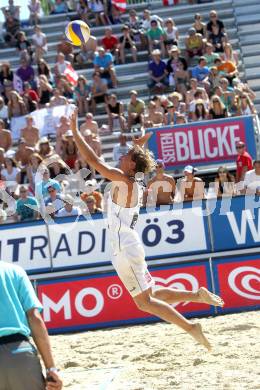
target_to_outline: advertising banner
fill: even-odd
[[[217,120],[189,123],[182,125],[148,129],[153,134],[149,141],[149,149],[152,150],[156,158],[163,159],[167,169],[173,169],[183,167],[188,164],[205,165],[228,162],[235,162],[237,153],[236,150],[236,142],[240,140],[246,142],[247,150],[254,159],[256,155],[256,147],[254,133],[253,116],[246,116],[244,117],[236,117]]]
[[[244,248],[259,247],[260,245],[260,216],[259,197],[249,196],[237,196],[239,197],[228,198],[221,200],[215,201],[208,201],[209,207],[212,202],[215,208],[210,217],[214,244],[214,251],[235,250]]]
[[[60,117],[63,116],[69,117],[72,111],[73,105],[64,105],[60,106],[45,108],[34,111],[29,114],[32,116],[34,121],[34,125],[39,129],[41,138],[43,136],[52,135],[52,134],[56,135],[56,128],[60,121]],[[26,125],[26,115],[19,117],[13,117],[11,120],[11,126],[12,136],[14,140],[18,140],[21,136],[21,131]]]
[[[140,214],[136,225],[136,229],[143,243],[147,260],[153,258],[158,258],[205,252],[209,250],[209,244],[207,240],[207,225],[205,219],[202,215],[201,207],[194,207],[191,211],[190,204],[186,204],[182,210],[174,207],[163,207],[159,211],[154,209]],[[53,262],[54,269],[82,266],[89,266],[105,264],[111,261],[109,232],[107,228],[107,219],[101,217],[87,220],[82,217],[76,222],[49,225],[50,237],[50,244]]]
[[[128,324],[156,321],[159,319],[137,309],[136,305],[118,277],[115,273],[110,273],[98,275],[78,277],[39,282],[37,289],[39,298],[43,305],[43,317],[50,333],[55,333],[92,328],[98,328]],[[172,287],[178,289],[184,289],[196,291],[198,287],[205,286],[211,289],[211,281],[208,261],[202,261],[186,264],[180,264],[151,269],[151,273],[155,281],[156,287]],[[186,302],[175,304],[175,307],[182,313],[189,317],[203,315],[209,315],[213,313],[213,308],[206,304]]]
[[[47,271],[51,269],[51,264],[49,247],[48,236],[46,226],[43,221],[34,221],[34,223],[25,223],[5,225],[0,225],[0,260],[16,264],[22,267],[29,273],[44,271]]]
[[[216,292],[225,302],[225,306],[222,308],[218,308],[218,313],[235,312],[235,311],[239,312],[246,310],[260,309],[260,254],[252,256],[240,256],[218,260],[213,260],[213,270]]]

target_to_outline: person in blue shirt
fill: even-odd
[[[113,66],[113,57],[111,53],[107,52],[104,51],[106,50],[102,47],[98,47],[98,54],[95,56],[94,61],[94,69],[101,74],[101,78],[106,78],[111,79],[113,89],[117,87],[117,82],[115,70]]]
[[[154,88],[155,86],[164,89],[169,85],[168,73],[167,72],[167,67],[164,61],[161,60],[161,53],[159,49],[155,49],[154,51],[153,49],[152,56],[153,60],[149,63],[148,70],[149,68],[149,74],[150,78],[148,82],[148,87],[150,88]]]
[[[26,273],[21,267],[2,261],[0,263],[0,368],[0,388],[11,390],[58,390],[62,389],[62,382],[57,370],[55,364],[51,349],[50,342],[46,327],[40,313],[42,310],[42,306],[38,299],[30,281]],[[42,359],[46,370],[47,381],[44,379],[39,359],[35,348],[28,339],[31,334]]]
[[[50,173],[48,168],[46,167],[44,167],[41,173],[42,175],[42,180],[36,182],[35,186],[35,190],[36,198],[46,198],[48,195],[48,188],[51,184],[57,191],[57,192],[61,192],[61,187],[60,183],[56,180],[50,178]],[[37,180],[37,177],[34,179]]]
[[[192,71],[192,78],[193,78],[197,79],[198,83],[198,85],[207,88],[205,89],[209,89],[210,85],[208,81],[208,78],[210,71],[209,67],[207,67],[207,62],[205,57],[200,57],[199,61],[197,66],[193,67],[191,73]]]
[[[38,207],[38,203],[35,197],[28,196],[28,190],[25,186],[21,185],[19,189],[19,193],[20,197],[19,198],[16,202],[16,213],[20,221],[27,221],[32,220],[37,218],[38,214],[37,210],[34,209]],[[33,205],[33,208],[29,207]]]

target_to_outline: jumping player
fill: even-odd
[[[112,253],[112,263],[118,275],[140,310],[147,312],[166,321],[177,325],[187,332],[198,342],[210,350],[211,346],[204,334],[200,323],[193,323],[181,315],[171,304],[178,302],[199,302],[216,306],[223,306],[224,302],[221,298],[213,294],[203,287],[199,288],[196,292],[167,288],[153,289],[154,282],[147,268],[144,250],[139,237],[134,227],[138,217],[140,205],[140,186],[135,178],[137,173],[141,172],[145,174],[152,170],[154,166],[154,162],[148,150],[143,149],[144,144],[148,141],[150,133],[134,141],[134,145],[127,154],[120,159],[120,168],[113,168],[100,159],[85,141],[78,130],[76,110],[71,117],[71,127],[79,152],[89,165],[112,183],[108,204],[108,220]]]

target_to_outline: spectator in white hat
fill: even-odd
[[[184,178],[179,179],[177,183],[178,191],[178,192],[177,196],[175,200],[178,201],[188,201],[199,200],[204,198],[204,183],[201,178],[195,177],[195,173],[197,172],[197,169],[190,165],[187,165],[184,169]]]

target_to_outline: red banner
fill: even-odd
[[[38,295],[44,307],[43,313],[43,317],[49,330],[56,332],[62,332],[70,330],[77,330],[87,328],[98,328],[112,326],[117,326],[121,324],[140,323],[155,320],[155,318],[137,309],[137,308],[131,297],[122,284],[119,278],[114,274],[98,275],[92,277],[86,276],[82,277],[49,281],[39,283],[38,288]],[[180,289],[196,290],[201,286],[206,286],[210,288],[209,266],[207,262],[202,262],[189,265],[181,265],[166,267],[160,269],[156,269],[151,271],[156,283],[156,286],[169,287]],[[179,311],[189,316],[212,314],[212,308],[208,305],[203,304],[186,302],[175,305]]]
[[[257,257],[242,259],[240,258],[229,260],[230,259],[218,261],[218,260],[213,261],[213,267],[214,271],[215,283],[218,292],[226,303],[223,309],[217,309],[223,312],[236,311],[248,308],[260,308],[260,255],[257,259]]]

